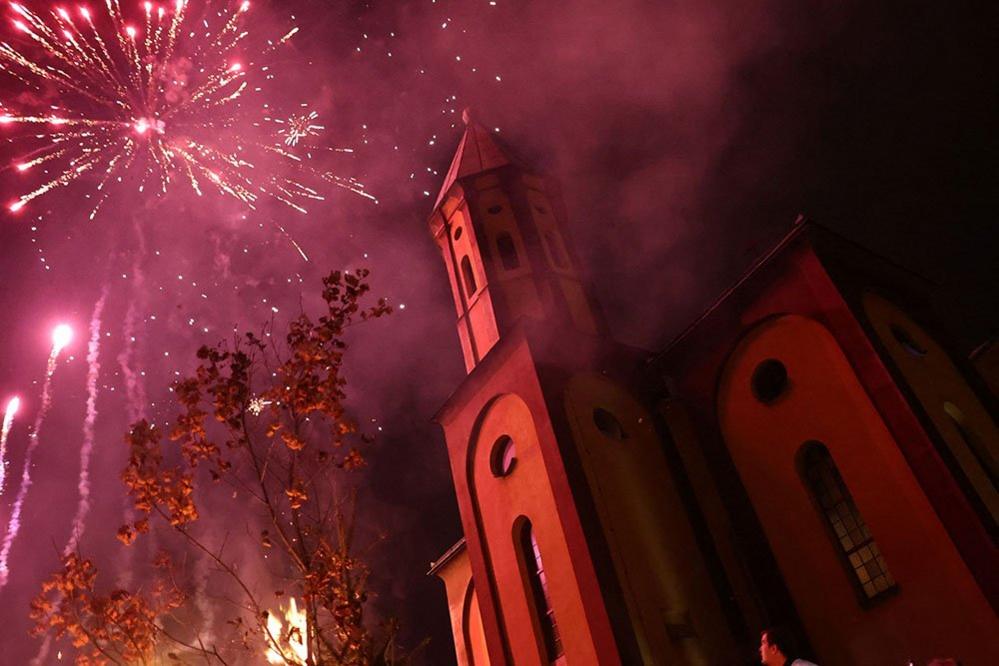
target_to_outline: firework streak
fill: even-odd
[[[59,354],[68,339],[60,326],[54,338],[52,349],[48,359],[46,373],[41,396],[40,404],[25,453],[21,484],[13,506],[7,529],[0,552],[0,591],[5,587],[9,579],[8,561],[11,549],[20,529],[20,518],[26,496],[31,484],[31,473],[32,459],[39,442],[39,432],[51,405],[51,382],[56,369]]]
[[[108,294],[108,289],[106,285],[95,305],[90,324],[90,337],[87,356],[88,371],[86,380],[87,392],[86,412],[83,428],[83,440],[80,452],[80,474],[78,486],[79,498],[77,509],[72,525],[70,536],[63,550],[63,557],[75,551],[83,532],[86,518],[90,508],[90,495],[89,464],[94,442],[94,429],[97,413],[96,409],[97,387],[100,367],[99,362],[101,316]],[[47,633],[37,655],[31,664],[45,664],[51,645],[52,635]]]
[[[14,417],[19,408],[20,404],[19,398],[15,397],[9,400],[5,412],[0,433],[0,494],[2,494],[5,486],[6,467],[7,463],[6,458],[6,445],[13,422]]]
[[[71,534],[63,551],[64,556],[75,551],[85,525],[85,521],[90,508],[90,493],[89,464],[94,442],[94,431],[97,414],[96,405],[100,367],[99,363],[101,316],[108,294],[108,289],[106,285],[95,305],[90,324],[90,338],[88,346],[87,361],[88,368],[86,413],[83,428],[83,440],[80,452],[80,473],[78,485],[79,499],[77,509],[72,526]]]
[[[264,59],[299,31],[295,26],[280,38],[259,40],[246,27],[249,1],[217,7],[209,0],[175,0],[166,6],[145,2],[127,18],[117,0],[106,0],[101,12],[95,13],[85,6],[36,12],[12,2],[14,35],[0,43],[0,70],[30,91],[0,105],[0,127],[12,124],[23,131],[7,140],[26,144],[20,158],[4,168],[28,173],[37,167],[46,174],[41,182],[7,205],[15,213],[38,197],[80,181],[92,186],[90,220],[95,217],[115,184],[126,182],[151,196],[162,196],[177,182],[185,183],[199,197],[209,187],[254,209],[262,198],[275,199],[304,214],[307,200],[324,200],[319,188],[328,183],[373,199],[358,182],[310,167],[311,151],[299,156],[291,149],[322,128],[312,111],[277,121],[265,99],[273,76],[268,65],[247,58]],[[270,124],[277,137],[260,130]],[[258,142],[252,138],[254,131],[262,135]]]

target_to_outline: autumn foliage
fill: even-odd
[[[303,313],[290,322],[282,341],[269,328],[197,350],[198,368],[171,386],[179,410],[168,431],[141,420],[132,425],[125,439],[129,454],[122,478],[136,512],[136,519],[118,530],[118,537],[127,547],[158,524],[175,536],[175,543],[160,570],[173,572],[182,551],[206,559],[237,601],[224,638],[218,631],[211,642],[189,628],[172,632],[164,618],[189,601],[189,595],[165,582],[134,593],[119,589],[101,597],[95,586],[97,572],[92,562],[71,554],[32,605],[37,632],[69,639],[78,649],[77,664],[158,662],[164,654],[179,661],[195,655],[201,663],[260,663],[267,649],[286,664],[357,665],[398,663],[391,629],[370,626],[366,613],[368,568],[356,552],[353,518],[356,491],[352,471],[364,465],[364,449],[372,444],[348,415],[343,370],[347,329],[354,324],[382,317],[392,310],[383,299],[365,308],[361,303],[369,289],[366,270],[353,273],[333,272],[322,281],[323,313],[316,320]],[[227,546],[228,533],[202,524],[202,513],[218,510],[228,499],[243,531],[259,535],[254,546],[275,575],[273,580],[247,580]],[[280,597],[296,595],[308,618],[306,635],[294,627],[273,636],[267,620]]]

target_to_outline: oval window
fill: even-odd
[[[751,380],[752,392],[758,400],[764,403],[771,403],[781,396],[788,388],[788,375],[787,370],[783,363],[775,359],[767,359],[760,363],[754,371]]]
[[[516,462],[516,447],[511,437],[504,435],[497,439],[493,445],[490,457],[490,469],[494,476],[499,477],[504,477],[510,474],[514,469]]]
[[[594,423],[599,431],[605,436],[615,440],[622,441],[626,436],[625,432],[619,420],[610,412],[602,408],[598,407],[593,410],[593,417]]]
[[[455,228],[453,235],[454,240],[456,240],[460,239],[463,233],[463,228],[459,226],[459,227]]]

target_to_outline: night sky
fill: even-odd
[[[45,195],[15,214],[0,212],[0,402],[18,394],[24,404],[8,440],[8,482],[0,502],[0,534],[6,529],[41,388],[53,325],[64,320],[77,331],[53,378],[51,410],[42,428],[18,538],[10,555],[10,581],[0,592],[0,663],[27,664],[39,646],[28,635],[27,604],[57,564],[75,510],[87,387],[87,330],[95,303],[105,289],[92,470],[92,507],[80,548],[110,572],[123,565],[114,535],[125,503],[118,477],[126,451],[121,441],[141,385],[150,418],[164,420],[171,414],[166,385],[193,366],[195,348],[274,318],[277,323],[315,303],[319,277],[334,268],[370,267],[374,292],[397,307],[393,316],[357,328],[349,354],[349,397],[359,421],[378,438],[360,496],[365,533],[385,537],[372,551],[378,610],[400,616],[405,643],[431,637],[425,664],[454,662],[443,584],[424,575],[429,564],[461,535],[443,440],[430,418],[464,376],[447,278],[425,223],[461,133],[464,107],[526,160],[561,180],[571,221],[567,234],[618,338],[654,351],[676,334],[785,231],[799,212],[941,284],[957,313],[952,332],[968,348],[999,332],[995,302],[997,270],[995,216],[997,83],[990,20],[949,12],[943,3],[759,0],[742,2],[446,0],[364,2],[262,0],[254,5],[250,29],[279,34],[292,23],[302,29],[274,61],[273,104],[290,112],[307,104],[325,127],[316,142],[355,150],[323,156],[324,167],[362,182],[378,204],[336,187],[305,216],[270,202],[255,211],[208,191],[201,199],[180,188],[162,198],[122,190],[89,222],[91,178]],[[5,112],[25,103],[22,86],[0,73],[0,102]],[[0,172],[1,201],[13,200],[27,189],[21,173]],[[14,144],[1,143],[5,165],[20,156]],[[144,372],[128,386],[121,364]],[[127,346],[131,305],[136,343]],[[293,238],[311,260],[304,261],[288,238]],[[1,38],[10,39],[9,23],[0,23]]]

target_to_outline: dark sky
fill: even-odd
[[[135,351],[154,418],[166,416],[165,385],[191,366],[194,348],[225,336],[234,323],[250,327],[310,304],[320,275],[332,268],[368,266],[376,293],[406,308],[357,332],[351,352],[349,396],[360,418],[380,438],[362,497],[363,524],[387,539],[373,551],[380,606],[401,616],[406,641],[431,636],[426,664],[453,661],[443,585],[424,576],[428,564],[460,536],[444,444],[429,419],[464,375],[444,268],[427,232],[426,218],[459,137],[464,106],[525,158],[562,181],[570,216],[569,234],[617,336],[653,350],[680,330],[792,223],[798,211],[946,286],[967,314],[961,324],[968,345],[996,333],[995,213],[997,85],[988,19],[955,13],[942,3],[761,0],[735,2],[465,0],[357,2],[290,0],[254,7],[254,31],[295,18],[302,29],[275,65],[274,105],[287,107],[307,102],[327,128],[318,140],[356,150],[329,158],[330,168],[364,182],[379,204],[337,190],[306,217],[270,205],[250,214],[230,200],[181,194],[158,200],[121,197],[88,223],[83,186],[52,193],[0,224],[0,401],[16,392],[26,403],[10,439],[8,484],[0,501],[0,529],[5,531],[37,402],[53,323],[67,319],[79,336],[54,378],[52,409],[43,427],[20,534],[11,554],[11,581],[0,593],[0,655],[22,664],[38,650],[27,634],[27,603],[57,561],[75,507],[86,393],[85,330],[103,285],[109,294],[104,314],[93,470],[93,509],[81,547],[111,568],[120,566],[111,534],[121,517],[120,469],[127,409],[120,363],[130,302],[140,309]],[[16,84],[4,79],[1,101],[6,109],[24,101]],[[25,189],[11,173],[0,174],[0,186],[14,197]],[[304,263],[273,223],[279,222],[312,259]],[[3,162],[19,154],[5,144]],[[137,250],[140,227],[147,252]]]

